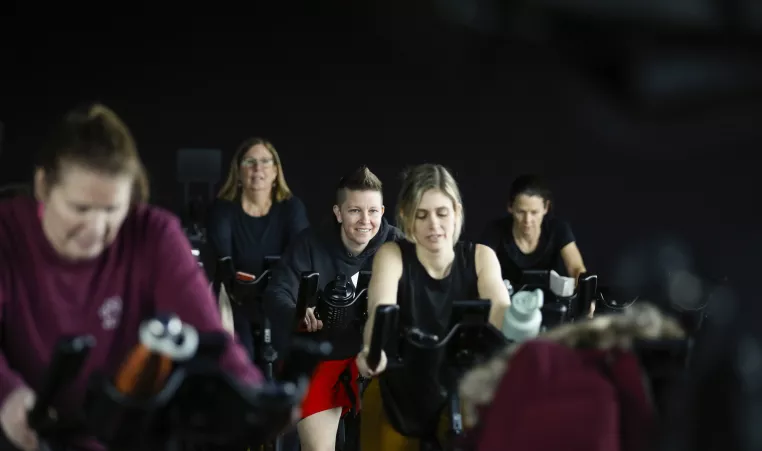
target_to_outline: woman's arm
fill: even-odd
[[[402,274],[402,258],[400,249],[396,242],[387,242],[381,246],[374,256],[371,279],[369,283],[368,292],[368,319],[365,326],[364,333],[364,349],[368,349],[370,345],[371,340],[376,308],[380,305],[392,305],[397,303],[397,296],[398,284]]]
[[[296,237],[285,250],[281,258],[272,269],[271,276],[263,297],[263,307],[265,315],[272,323],[272,344],[279,353],[287,353],[287,345],[292,334],[302,272],[314,271],[311,254],[312,238],[311,231],[305,231]]]
[[[499,330],[502,330],[502,325],[505,309],[510,306],[510,296],[503,280],[500,265],[495,253],[491,248],[477,243],[475,251],[475,262],[478,280],[478,290],[480,298],[490,300],[491,306],[489,322]]]
[[[557,219],[553,223],[555,228],[555,232],[558,238],[558,247],[560,255],[564,263],[568,276],[574,278],[576,282],[580,274],[587,272],[580,252],[576,244],[576,239],[568,222]]]
[[[575,279],[575,284],[580,274],[586,272],[586,268],[583,261],[581,254],[575,242],[570,242],[563,247],[560,251],[561,257],[567,270],[567,274],[571,277]]]

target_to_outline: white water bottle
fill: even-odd
[[[536,337],[540,332],[542,321],[541,307],[543,306],[544,297],[542,289],[537,289],[532,291],[519,291],[512,296],[510,308],[506,310],[502,328],[502,332],[507,339],[516,342],[521,342]]]

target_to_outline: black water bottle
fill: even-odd
[[[577,317],[584,318],[589,314],[592,304],[597,294],[597,285],[598,279],[597,275],[584,272],[578,276],[577,287],[577,303],[578,311],[574,313]]]
[[[328,330],[346,329],[350,326],[361,312],[357,311],[357,306],[355,294],[355,288],[351,280],[344,274],[338,274],[335,279],[328,283],[324,289],[317,306],[318,317],[323,323],[323,327]]]

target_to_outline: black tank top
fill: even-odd
[[[400,308],[400,327],[402,331],[415,327],[429,334],[436,335],[441,339],[449,332],[453,302],[457,300],[470,300],[479,299],[475,263],[475,247],[474,243],[458,242],[454,248],[455,256],[449,273],[444,279],[435,279],[430,276],[418,259],[415,250],[415,244],[402,240],[399,244],[402,256],[403,270],[398,286],[398,304]],[[407,436],[425,438],[436,432],[441,412],[446,403],[446,394],[443,390],[442,381],[437,371],[441,366],[444,353],[423,350],[421,354],[412,355],[404,352],[405,366],[401,368],[391,368],[380,376],[382,399],[387,418],[396,430]]]
[[[414,244],[406,240],[398,243],[402,254],[403,270],[398,286],[398,304],[400,308],[400,322],[403,327],[416,327],[429,334],[433,334],[443,338],[449,328],[453,301],[479,299],[475,263],[475,247],[474,243],[458,242],[454,249],[455,256],[449,273],[444,279],[434,279],[427,272],[417,257]]]

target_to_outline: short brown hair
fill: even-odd
[[[374,191],[382,193],[382,183],[378,177],[367,168],[367,166],[363,166],[341,178],[337,187],[336,194],[336,204],[341,205],[346,199],[346,190],[357,191]]]
[[[129,173],[134,175],[133,202],[147,202],[149,195],[149,186],[147,174],[138,153],[135,142],[129,129],[116,113],[102,104],[94,103],[77,108],[68,112],[50,135],[38,158],[37,167],[43,170],[47,186],[51,186],[59,182],[62,162],[79,164],[91,169],[111,175]]]
[[[280,202],[290,199],[293,195],[285,179],[282,163],[278,153],[271,142],[262,138],[254,137],[246,140],[240,144],[235,153],[229,169],[229,172],[226,180],[219,192],[217,197],[225,200],[232,201],[240,197],[241,192],[240,183],[240,166],[246,153],[253,147],[257,145],[263,145],[270,153],[277,170],[277,174],[273,191],[273,198],[276,202]]]

